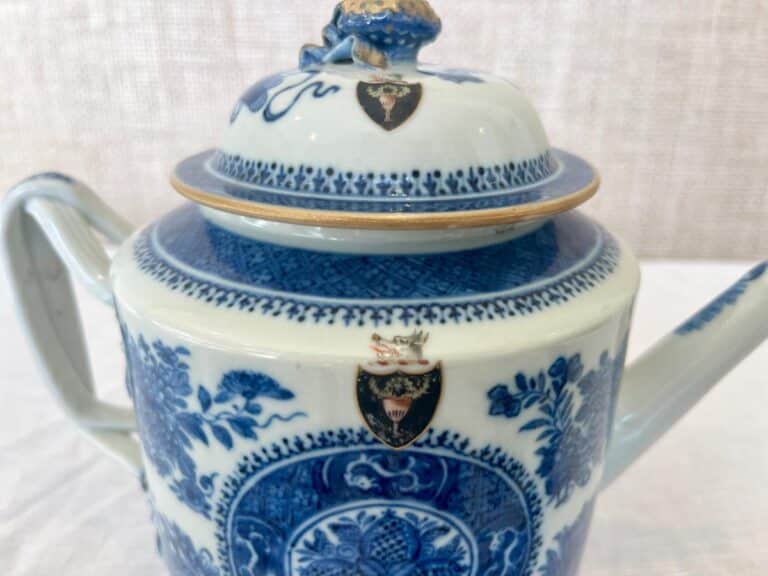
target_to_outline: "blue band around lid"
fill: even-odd
[[[177,167],[173,183],[184,194],[209,205],[217,205],[217,200],[234,201],[244,205],[253,204],[318,211],[333,211],[363,214],[445,214],[453,212],[480,211],[564,201],[573,196],[585,196],[585,192],[597,188],[597,174],[585,160],[555,148],[540,159],[514,163],[514,172],[511,165],[468,168],[444,173],[439,171],[419,170],[420,193],[408,196],[386,194],[381,191],[397,180],[399,175],[364,172],[358,173],[326,167],[302,166],[300,175],[296,166],[291,174],[288,167],[277,163],[242,160],[235,156],[229,157],[217,151],[209,151],[187,159]],[[459,174],[481,180],[476,191],[459,188],[453,193],[449,179]],[[438,182],[439,187],[430,195],[430,182]],[[339,189],[334,182],[341,175],[344,187]],[[303,180],[297,189],[297,176]],[[361,193],[355,188],[359,181]]]

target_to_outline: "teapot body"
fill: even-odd
[[[632,364],[619,397],[632,308],[639,281],[638,265],[624,243],[574,209],[597,192],[600,176],[586,160],[550,145],[538,116],[519,88],[506,80],[473,71],[420,65],[415,55],[440,32],[441,22],[426,0],[341,1],[323,32],[323,43],[302,48],[299,69],[264,78],[239,98],[219,147],[179,162],[170,182],[192,202],[138,233],[81,182],[56,172],[32,176],[9,191],[0,211],[0,234],[9,283],[45,381],[66,413],[86,434],[140,477],[150,499],[160,549],[172,576],[539,576],[576,576],[598,490],[618,476],[741,359],[768,337],[768,276],[762,263]],[[111,405],[96,395],[70,277],[78,278],[94,296],[115,307],[123,335],[132,408]],[[111,260],[94,231],[121,247]]]
[[[272,225],[189,205],[131,237],[113,261],[112,283],[128,361],[128,387],[135,406],[145,465],[145,478],[163,556],[173,576],[264,574],[412,574],[575,574],[587,532],[611,429],[638,275],[635,261],[621,242],[583,215],[572,212],[541,222],[495,230],[416,233],[402,242],[402,234],[325,231]]]

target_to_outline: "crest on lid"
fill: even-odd
[[[573,208],[593,195],[598,187],[597,173],[585,160],[551,147],[535,110],[514,83],[479,72],[420,65],[416,57],[421,47],[437,38],[443,24],[426,0],[344,0],[335,8],[332,20],[323,30],[323,44],[302,47],[299,69],[273,75],[255,84],[239,99],[219,147],[181,162],[174,173],[173,184],[181,193],[202,204],[252,217],[302,224],[375,229],[416,229],[491,226],[544,217]]]

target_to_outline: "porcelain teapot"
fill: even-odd
[[[171,182],[190,202],[137,232],[80,182],[60,174],[42,174],[18,184],[5,199],[2,215],[4,253],[18,308],[47,382],[61,405],[83,431],[140,477],[150,503],[162,555],[172,576],[361,575],[571,576],[577,572],[596,497],[723,375],[766,338],[768,331],[768,278],[764,262],[624,371],[626,343],[640,275],[626,242],[574,209],[597,192],[597,171],[580,157],[550,146],[537,114],[516,85],[484,73],[423,65],[416,58],[421,46],[437,38],[442,22],[424,0],[343,0],[323,34],[323,45],[302,48],[299,68],[263,79],[239,98],[219,146],[180,162]],[[75,278],[115,310],[123,334],[132,409],[105,403],[94,391],[70,279]],[[119,247],[110,258],[94,231]]]

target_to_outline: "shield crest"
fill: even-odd
[[[417,83],[412,84],[397,80],[379,80],[372,82],[359,82],[357,90],[358,100],[363,109],[372,120],[387,131],[392,131],[404,124],[414,113],[418,107],[422,97],[422,85]]]
[[[437,408],[442,390],[442,372],[440,363],[420,373],[389,367],[390,373],[385,373],[359,368],[357,380],[357,400],[362,416],[371,432],[384,443],[393,448],[403,448],[413,443],[429,427]]]
[[[443,381],[441,362],[433,363],[422,358],[422,349],[428,338],[423,332],[417,332],[407,337],[397,336],[390,340],[374,334],[372,347],[379,359],[359,367],[356,384],[357,403],[364,421],[373,434],[386,445],[398,449],[407,447],[427,430],[436,412],[442,392]]]

